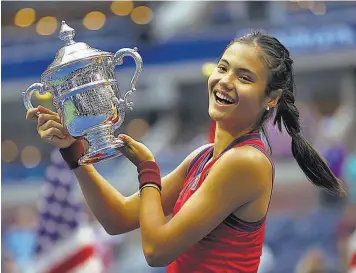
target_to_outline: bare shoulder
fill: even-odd
[[[272,167],[271,163],[267,157],[259,150],[253,147],[249,146],[242,146],[231,149],[222,155],[220,159],[213,165],[218,169],[215,171],[223,172],[235,177],[242,177],[249,178],[249,180],[254,181],[253,185],[258,186],[264,188],[266,187],[271,188]]]
[[[271,166],[271,164],[269,160],[265,154],[261,151],[258,149],[248,145],[244,145],[246,146],[236,147],[226,152],[221,158],[225,157],[227,159],[241,162],[241,163],[245,162],[249,164],[253,164],[254,166],[258,165],[263,166],[261,165]]]

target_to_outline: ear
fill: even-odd
[[[270,95],[267,98],[266,108],[269,107],[271,109],[277,106],[279,100],[282,94],[283,90],[282,89],[279,89],[272,91]]]

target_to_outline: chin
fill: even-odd
[[[224,114],[220,112],[215,109],[213,109],[209,108],[209,112],[208,112],[211,119],[215,121],[219,121],[224,120]]]
[[[209,105],[208,113],[211,119],[214,120],[215,120],[215,115],[217,114],[215,109],[212,109],[211,105],[210,107]]]

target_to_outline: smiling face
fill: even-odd
[[[262,52],[258,46],[240,43],[235,43],[226,49],[217,66],[211,75],[208,80],[209,100],[209,114],[212,119],[218,122],[223,122],[230,125],[235,125],[248,127],[255,124],[267,106],[268,99],[265,95],[265,91],[268,81],[268,70],[261,57]]]

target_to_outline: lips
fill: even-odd
[[[215,97],[216,102],[220,104],[227,105],[236,104],[234,103],[238,102],[238,98],[234,98],[225,92],[218,90],[214,90],[213,93]]]

